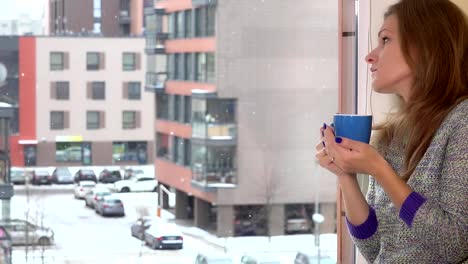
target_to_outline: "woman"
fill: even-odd
[[[377,128],[373,146],[348,139],[334,136],[333,128],[325,125],[321,128],[322,142],[317,145],[317,158],[321,166],[327,169],[337,176],[343,195],[348,229],[360,251],[369,263],[461,263],[468,260],[468,54],[468,19],[459,8],[448,0],[402,0],[389,8],[378,36],[379,45],[367,55],[366,62],[370,64],[373,80],[372,86],[376,92],[396,94],[401,100],[400,110]],[[361,194],[356,178],[356,173],[371,174],[367,199]]]

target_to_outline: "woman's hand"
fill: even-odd
[[[351,174],[357,173],[368,174],[377,177],[379,174],[379,169],[387,167],[388,165],[387,161],[383,158],[377,150],[371,146],[371,145],[345,138],[335,137],[333,129],[328,126],[323,130],[324,134],[323,139],[325,143],[327,153],[330,157],[329,160],[332,160],[336,167],[337,167],[342,171]]]
[[[316,146],[316,157],[318,161],[320,166],[326,169],[332,173],[340,177],[341,176],[355,176],[345,172],[334,163],[333,156],[329,155],[326,147],[327,147],[326,143],[324,141],[325,130],[323,126],[320,129],[321,136],[321,140]],[[334,133],[333,128],[329,127],[328,127],[328,129],[333,135],[334,137]]]

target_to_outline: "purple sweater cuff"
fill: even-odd
[[[411,227],[414,217],[418,209],[423,205],[426,200],[423,196],[418,193],[413,191],[406,199],[402,205],[400,210],[399,217],[410,227]]]
[[[370,237],[377,231],[378,223],[375,211],[370,205],[369,207],[369,213],[368,217],[365,221],[365,222],[359,225],[355,226],[349,222],[348,218],[346,216],[346,221],[348,229],[352,236],[359,239],[366,239]]]

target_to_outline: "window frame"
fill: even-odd
[[[100,65],[102,64],[100,52],[86,52],[86,70],[89,71],[95,71],[100,70]],[[90,62],[90,56],[94,56],[92,55],[96,56],[97,63],[94,63]]]
[[[137,128],[136,119],[137,112],[132,110],[126,110],[122,112],[122,129],[126,130],[131,129],[135,129]],[[126,121],[126,115],[131,115],[132,117],[131,116],[132,121]]]
[[[137,64],[136,66],[137,60],[137,54],[134,52],[123,52],[122,55],[122,71],[135,71],[137,68]],[[126,63],[126,59],[125,58],[130,56],[131,58],[132,63]]]
[[[50,71],[63,71],[65,68],[65,54],[64,52],[52,51],[49,54],[49,61]],[[59,55],[60,59],[58,60],[62,61],[57,63],[53,62],[53,57],[55,55]]]
[[[63,111],[51,111],[50,114],[50,130],[64,130],[65,128],[65,112]],[[60,119],[59,122],[55,122],[56,120],[54,119]],[[55,114],[55,118],[54,116]]]
[[[95,111],[91,110],[86,112],[86,126],[87,130],[96,130],[100,128],[101,128],[101,116],[100,111]],[[90,124],[90,114],[95,114],[96,116],[96,122],[91,122]]]

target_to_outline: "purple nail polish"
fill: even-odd
[[[326,147],[324,141],[322,141],[322,144],[324,148]]]
[[[327,127],[326,123],[323,124],[323,129],[326,129]]]
[[[335,140],[336,143],[341,143],[342,142],[342,138],[340,137],[336,137]]]

